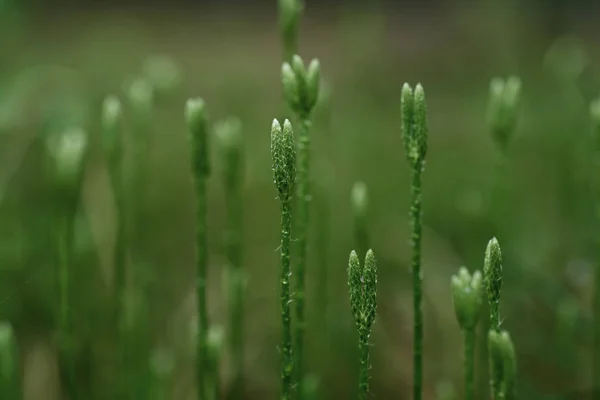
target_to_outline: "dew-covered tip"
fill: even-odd
[[[366,254],[365,259],[365,269],[368,270],[372,270],[376,269],[376,261],[373,250],[369,249]]]
[[[278,121],[274,120],[271,127],[271,150],[273,163],[272,167],[274,175],[274,179],[279,195],[281,201],[286,202],[291,198],[295,181],[296,156],[295,151],[295,143],[293,131],[291,123],[286,119],[283,125],[283,129]]]
[[[495,237],[489,241],[486,249],[485,264],[491,267],[499,268],[501,271],[502,265],[502,259],[501,250],[498,242]]]
[[[352,250],[349,257],[349,264],[350,268],[360,268],[360,262],[357,254],[355,250]]]

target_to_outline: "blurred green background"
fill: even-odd
[[[524,399],[583,399],[591,390],[591,300],[593,276],[600,259],[592,189],[594,145],[590,133],[588,104],[600,91],[599,9],[594,2],[488,1],[473,3],[462,1],[409,3],[308,1],[301,25],[300,53],[305,59],[320,58],[326,93],[316,111],[312,138],[314,202],[307,280],[309,370],[320,378],[320,398],[353,398],[358,371],[355,330],[349,307],[346,278],[347,257],[353,246],[350,189],[356,180],[365,180],[370,192],[369,226],[373,248],[380,262],[379,309],[372,340],[372,392],[380,399],[410,399],[412,372],[412,309],[408,212],[409,177],[400,134],[399,95],[403,82],[424,83],[429,105],[430,145],[424,177],[425,399],[447,399],[440,388],[461,392],[461,337],[452,306],[449,281],[460,265],[482,269],[484,250],[489,238],[497,236],[504,252],[503,326],[511,332],[518,354],[520,396]],[[50,191],[43,162],[45,134],[75,121],[87,126],[92,144],[77,220],[75,318],[78,379],[88,399],[106,399],[112,366],[109,354],[114,346],[111,336],[112,256],[115,231],[115,209],[98,127],[100,104],[106,94],[124,95],[124,85],[145,70],[148,60],[160,54],[172,58],[181,72],[181,85],[156,98],[138,210],[141,216],[134,245],[147,273],[150,341],[159,363],[163,354],[174,355],[174,373],[168,389],[173,399],[193,398],[193,349],[189,327],[194,319],[194,202],[183,108],[188,96],[203,96],[213,122],[233,114],[242,119],[245,144],[244,223],[244,268],[250,273],[246,303],[246,399],[278,397],[278,276],[279,208],[270,168],[269,131],[272,118],[290,117],[282,99],[280,79],[281,48],[276,21],[276,2],[243,3],[229,2],[132,4],[80,2],[17,3],[4,1],[0,34],[0,317],[14,323],[20,348],[25,399],[60,399],[53,307],[56,301]],[[523,79],[522,115],[503,170],[496,169],[498,157],[485,122],[489,78],[517,73]],[[212,322],[227,325],[223,278],[225,214],[217,153],[213,152],[215,172],[209,181],[209,306]],[[222,363],[222,384],[226,387],[231,377],[227,350]]]

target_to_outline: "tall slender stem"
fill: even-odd
[[[369,395],[369,390],[370,352],[369,343],[370,329],[366,326],[362,325],[359,329],[359,342],[360,364],[359,387],[359,400],[366,400]]]
[[[296,362],[295,369],[296,380],[300,386],[304,376],[304,350],[305,318],[305,272],[307,261],[308,232],[310,205],[311,201],[309,168],[310,160],[310,141],[309,132],[311,125],[311,121],[307,118],[301,118],[301,128],[299,134],[297,156],[298,165],[297,174],[297,223],[296,227],[297,231],[296,235],[298,250],[297,255],[295,287],[295,310],[296,314],[295,335]],[[299,390],[301,394],[301,388]]]
[[[196,248],[197,254],[196,277],[197,306],[198,312],[198,322],[196,342],[197,360],[196,372],[199,385],[198,390],[198,398],[201,400],[207,399],[208,394],[206,388],[205,375],[209,372],[205,370],[207,365],[206,358],[206,343],[208,328],[208,320],[206,298],[207,260],[206,223],[206,179],[202,176],[196,176],[196,218],[197,222],[196,227]]]
[[[65,376],[66,391],[70,400],[77,400],[76,382],[73,349],[73,342],[71,300],[72,257],[73,221],[74,218],[71,210],[65,209],[62,214],[58,218],[57,225],[56,244],[58,267],[59,309],[60,353],[60,360]]]
[[[464,332],[464,377],[465,381],[464,392],[465,390],[464,396],[465,400],[474,400],[474,372],[475,350],[475,346],[476,332],[475,328],[471,329],[466,329]]]
[[[421,170],[417,168],[412,170],[412,182],[411,189],[412,201],[410,209],[410,218],[412,226],[411,242],[412,246],[412,255],[411,268],[413,279],[413,302],[414,324],[413,347],[413,363],[414,367],[413,376],[413,400],[422,400],[422,374],[423,328],[422,305],[422,284],[421,257],[421,238],[422,224],[421,220],[422,216],[421,209]]]
[[[283,332],[282,333],[282,369],[281,373],[282,389],[281,400],[291,400],[293,363],[292,354],[291,319],[290,300],[290,280],[291,276],[290,255],[291,227],[291,205],[290,201],[282,201],[281,206],[281,311]]]

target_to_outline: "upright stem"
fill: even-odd
[[[415,168],[412,172],[412,183],[411,187],[412,201],[410,212],[410,216],[412,227],[411,239],[413,252],[412,256],[411,269],[413,277],[413,302],[414,324],[413,351],[413,364],[414,368],[413,375],[413,400],[422,400],[422,374],[423,328],[422,305],[422,295],[421,246],[422,217],[421,208],[421,168]]]
[[[302,393],[301,386],[304,376],[304,355],[303,350],[305,327],[305,271],[307,259],[307,251],[310,202],[311,202],[309,165],[310,161],[310,141],[309,132],[311,125],[311,121],[306,117],[302,117],[298,144],[297,159],[298,163],[297,176],[297,196],[298,200],[297,207],[297,242],[298,248],[296,269],[295,292],[295,304],[296,318],[295,339],[296,357],[295,374],[299,392]]]
[[[11,325],[3,320],[0,324],[0,392],[3,400],[22,400],[20,376],[19,371],[19,358],[15,335]]]
[[[243,201],[241,191],[241,171],[235,170],[235,178],[225,183],[225,200],[228,218],[228,225],[226,237],[226,251],[230,266],[229,275],[229,328],[230,347],[232,352],[234,376],[229,398],[239,398],[243,392],[243,365],[244,353],[243,340],[244,314],[243,309],[244,301],[245,279],[241,264],[242,250],[242,207]]]
[[[62,369],[65,374],[65,382],[67,394],[70,400],[77,400],[75,371],[73,347],[71,300],[72,254],[73,226],[73,216],[71,210],[64,210],[58,219],[57,234],[58,287],[59,291],[59,305],[60,357]]]
[[[290,298],[290,280],[291,276],[290,257],[291,223],[291,205],[289,201],[283,201],[281,205],[281,311],[283,332],[282,333],[282,354],[281,375],[282,389],[281,400],[291,400],[293,363],[292,354],[291,323]]]
[[[370,355],[369,340],[370,332],[368,328],[364,325],[359,328],[359,342],[360,364],[359,387],[359,400],[367,400],[369,393],[369,382],[370,360],[369,362]]]
[[[196,175],[197,209],[197,230],[196,234],[197,256],[196,286],[198,315],[198,323],[196,340],[197,360],[196,373],[198,396],[198,400],[206,400],[208,395],[206,385],[205,376],[210,372],[207,371],[206,352],[206,343],[208,328],[208,320],[206,300],[207,258],[206,217],[206,181],[205,177],[201,175]]]
[[[465,384],[464,389],[465,391],[464,396],[465,400],[474,400],[474,378],[475,344],[476,332],[475,328],[464,330],[464,372]]]

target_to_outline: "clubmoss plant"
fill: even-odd
[[[71,128],[59,135],[50,137],[49,148],[51,167],[51,177],[56,195],[57,209],[55,223],[56,255],[57,267],[59,303],[57,312],[59,333],[60,363],[65,379],[65,390],[71,400],[78,398],[73,349],[74,338],[73,333],[72,308],[72,282],[74,226],[87,149],[87,137],[86,132],[79,128]]]
[[[103,149],[109,172],[116,209],[116,230],[113,261],[114,275],[114,291],[115,295],[114,314],[115,327],[117,327],[116,337],[117,345],[117,375],[124,385],[127,381],[122,363],[124,357],[122,353],[124,344],[124,333],[122,329],[121,317],[126,307],[126,263],[127,249],[125,201],[125,188],[123,178],[122,107],[118,98],[114,96],[109,96],[104,99],[101,118]]]
[[[3,320],[0,324],[0,394],[3,400],[21,400],[21,395],[20,372],[18,357],[18,353],[15,335],[11,324]]]
[[[490,355],[490,366],[493,376],[499,377],[498,384],[493,393],[493,400],[516,400],[516,374],[517,370],[515,349],[509,334],[505,331],[498,332],[491,329],[488,336],[488,344]]]
[[[311,119],[311,114],[318,99],[320,79],[320,68],[318,60],[313,59],[306,70],[303,60],[297,55],[293,55],[292,65],[284,61],[282,68],[282,78],[284,93],[289,106],[296,115],[301,127],[298,140],[297,159],[297,211],[296,228],[297,252],[295,296],[295,311],[296,315],[295,336],[296,360],[295,371],[300,393],[304,375],[304,349],[305,313],[305,272],[307,257],[309,217],[310,206],[312,195],[310,188],[310,139],[309,132],[312,124]]]
[[[361,181],[354,183],[351,193],[351,198],[354,220],[354,227],[355,243],[358,255],[366,254],[366,252],[369,248],[369,238],[366,225],[368,206],[368,193],[366,184]]]
[[[500,333],[500,318],[499,307],[502,282],[502,256],[500,247],[496,238],[492,238],[488,243],[485,254],[484,265],[484,282],[486,290],[490,313],[490,323],[489,321],[490,331]],[[499,359],[493,355],[492,350],[489,346],[490,341],[488,339],[488,345],[490,369],[490,380],[492,393],[498,393],[502,377],[498,374],[501,370],[500,366],[496,365]]]
[[[475,271],[472,276],[465,267],[461,267],[458,273],[451,278],[451,284],[455,313],[464,337],[464,396],[465,400],[474,400],[474,369],[476,337],[476,329],[481,311],[483,299],[483,291],[482,276],[480,271]]]
[[[521,82],[519,78],[514,75],[506,79],[496,77],[491,80],[487,115],[488,125],[493,137],[500,149],[504,152],[516,128],[517,116],[517,110],[520,102]]]
[[[299,20],[303,9],[303,5],[301,0],[278,0],[279,26],[283,47],[284,60],[291,61],[293,55],[297,53],[298,45]]]
[[[593,303],[594,321],[594,350],[592,371],[594,382],[600,382],[600,262],[596,268]],[[592,133],[593,149],[592,170],[597,171],[600,164],[600,97],[590,103],[590,117]],[[595,201],[594,205],[596,224],[596,228],[600,229],[600,196],[600,183],[597,174],[593,174],[593,180],[592,185],[594,189]],[[597,239],[596,246],[600,241],[600,234],[597,233]]]
[[[406,82],[402,89],[401,100],[402,132],[406,155],[411,172],[411,197],[410,218],[412,230],[411,237],[412,252],[411,269],[413,277],[413,310],[414,314],[413,363],[414,370],[413,383],[413,400],[422,400],[423,365],[423,327],[422,302],[421,237],[422,228],[421,193],[421,177],[425,162],[425,157],[428,146],[427,142],[428,132],[426,103],[423,87],[418,83],[414,90]]]
[[[369,250],[366,255],[364,265],[361,265],[356,252],[352,251],[349,258],[348,271],[348,280],[351,309],[355,320],[359,338],[360,369],[359,382],[359,399],[365,400],[369,397],[370,346],[369,342],[372,326],[376,317],[377,303],[376,293],[377,285],[377,266],[373,251]]]
[[[210,172],[208,154],[208,144],[207,119],[205,102],[201,98],[188,99],[186,104],[185,115],[189,131],[192,175],[194,179],[196,195],[196,249],[197,255],[196,288],[198,315],[198,331],[196,344],[197,356],[197,375],[196,379],[199,400],[207,400],[209,395],[205,378],[209,373],[206,357],[207,352],[206,348],[209,323],[206,299],[207,263],[208,254],[207,247],[207,234],[206,221],[207,207],[206,182]]]
[[[291,123],[287,120],[284,121],[283,129],[278,121],[274,119],[271,129],[271,143],[272,167],[274,175],[274,180],[281,205],[281,242],[280,246],[281,264],[281,306],[282,328],[282,341],[281,352],[282,356],[281,367],[281,381],[282,387],[281,400],[291,400],[292,392],[292,377],[293,369],[290,302],[291,304],[290,287],[291,273],[290,254],[291,228],[292,214],[291,210],[294,187],[296,179],[296,152],[294,135]]]

